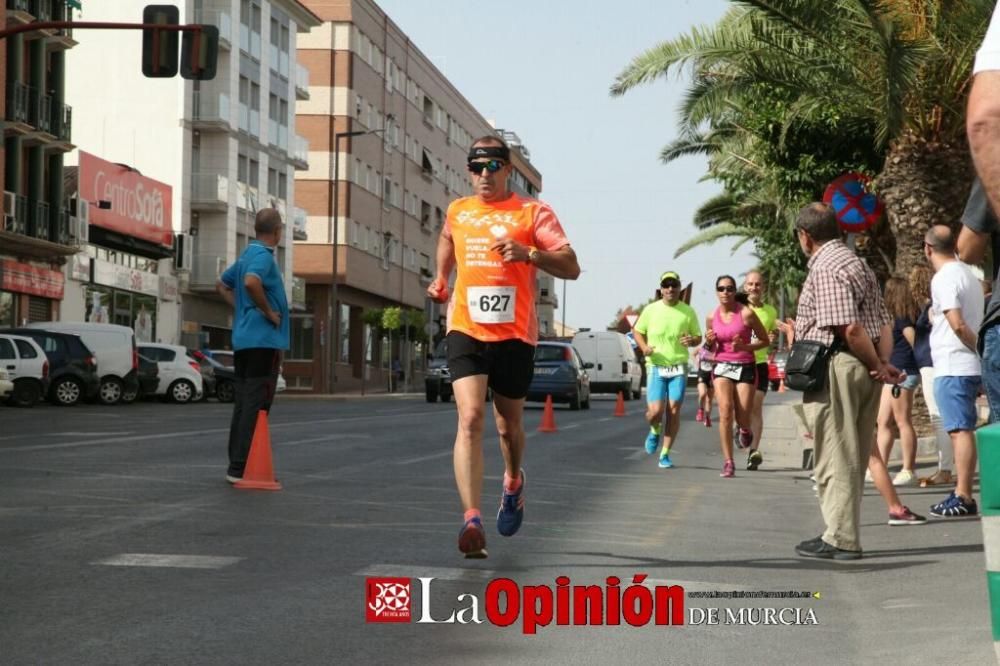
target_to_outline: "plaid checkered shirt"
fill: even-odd
[[[848,325],[855,322],[861,323],[874,343],[879,337],[882,326],[891,322],[876,277],[872,270],[841,241],[833,240],[822,245],[808,261],[809,271],[800,295],[795,326],[795,338],[814,341],[829,345],[834,341],[834,327]]]

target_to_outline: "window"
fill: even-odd
[[[247,182],[248,164],[247,165],[248,160],[247,156],[240,154],[238,157],[238,181],[245,183]]]
[[[339,352],[339,361],[345,363],[349,362],[350,319],[350,306],[341,303],[340,308],[340,317],[339,334],[340,340],[338,346]]]
[[[290,318],[290,349],[288,355],[288,360],[312,360],[314,345],[314,319],[312,315],[300,314],[293,314]]]
[[[248,184],[252,187],[256,188],[259,184],[259,178],[260,166],[258,161],[250,159],[249,164]]]
[[[285,200],[288,198],[287,191],[288,178],[286,173],[283,171],[278,174],[278,198]]]
[[[268,178],[267,193],[272,196],[278,196],[278,184],[277,171],[272,168],[268,168]]]
[[[32,359],[38,357],[35,347],[25,340],[15,339],[14,341],[21,358],[24,359]]]
[[[0,359],[16,359],[13,343],[7,338],[0,338]]]
[[[354,166],[354,171],[350,179],[356,184],[360,185],[362,184],[361,179],[363,175],[363,171],[362,164],[360,159],[355,159]]]
[[[360,224],[357,220],[352,222],[350,241],[353,246],[357,247],[360,243],[360,234],[361,236],[360,228]]]
[[[389,178],[384,178],[383,184],[383,188],[384,197],[383,202],[385,206],[387,206],[392,203],[393,195],[392,183]]]
[[[434,104],[433,100],[429,97],[425,95],[423,102],[423,113],[425,120],[429,122],[433,122],[434,110]]]

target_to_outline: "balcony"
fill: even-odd
[[[229,131],[231,120],[228,94],[220,93],[216,94],[206,91],[195,91],[193,95],[192,110],[192,123],[198,129],[205,131]]]
[[[231,50],[233,30],[231,17],[227,12],[211,10],[198,10],[194,12],[194,23],[213,25],[217,27],[219,31],[219,49]]]
[[[28,209],[27,197],[20,195],[16,195],[14,199],[15,203],[13,211],[5,211],[4,220],[5,221],[4,230],[9,233],[21,235],[27,235]]]
[[[310,100],[309,87],[309,72],[307,68],[300,64],[296,65],[295,89],[296,99],[299,100]]]
[[[57,211],[57,225],[51,238],[52,241],[62,245],[70,245],[75,241],[71,236],[71,225],[75,225],[76,219],[67,208]]]
[[[12,124],[8,128],[24,133],[32,131],[32,124],[30,118],[31,99],[33,90],[30,86],[15,81],[8,83],[6,93],[6,109],[5,120]]]
[[[254,213],[259,209],[260,202],[258,189],[254,186],[250,186],[242,182],[237,182],[237,206],[240,210],[247,211]]]
[[[72,108],[68,105],[57,102],[54,99],[51,104],[51,118],[50,133],[54,135],[59,141],[69,144],[71,143],[72,129]]]
[[[48,95],[32,95],[30,106],[30,120],[35,127],[40,131],[48,134],[52,134],[51,130],[52,120],[52,97]]]
[[[191,207],[193,211],[216,212],[225,212],[229,204],[229,190],[228,179],[225,175],[214,173],[192,173]]]
[[[38,20],[36,21],[44,22],[52,20],[52,4],[53,0],[29,0],[28,4],[30,13]]]
[[[292,136],[291,151],[289,154],[290,161],[295,168],[304,170],[308,168],[308,143],[305,138],[296,134]]]
[[[29,215],[27,229],[27,235],[40,240],[49,240],[50,236],[50,208],[48,203],[43,201],[37,201],[30,204],[28,210]]]
[[[217,281],[226,268],[226,258],[213,254],[195,254],[192,258],[192,269],[189,284],[189,288],[194,291],[215,291]]]

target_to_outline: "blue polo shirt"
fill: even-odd
[[[225,270],[220,279],[223,284],[234,291],[235,299],[234,327],[232,337],[233,349],[266,348],[285,350],[289,348],[290,331],[289,310],[281,272],[272,248],[254,239],[235,263]],[[247,275],[256,275],[260,280],[271,308],[281,315],[281,326],[276,328],[253,302],[244,284]]]

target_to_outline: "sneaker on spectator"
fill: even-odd
[[[976,502],[972,499],[966,499],[954,492],[952,492],[945,500],[931,507],[930,513],[931,517],[955,520],[960,519],[971,519],[978,518],[978,508]]]
[[[890,511],[889,515],[888,526],[894,526],[923,525],[927,523],[927,519],[921,515],[913,513],[908,507],[903,506],[902,511],[896,512]]]
[[[894,486],[900,487],[905,486],[913,486],[917,484],[917,478],[913,471],[904,469],[895,475],[892,482]]]
[[[696,422],[703,422],[704,418],[704,412],[703,408],[699,407],[696,413]]]

